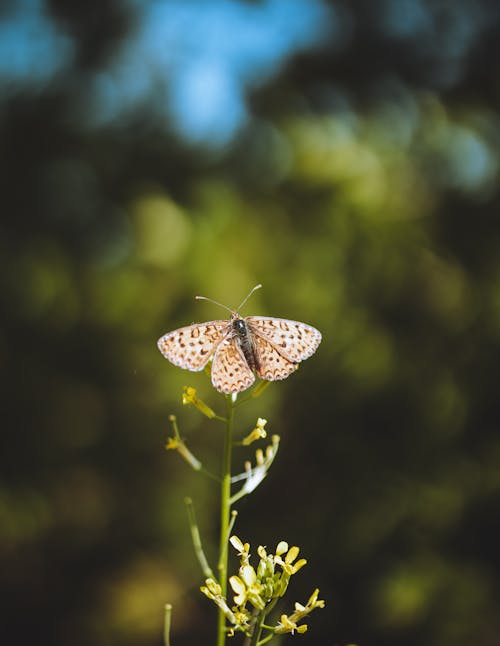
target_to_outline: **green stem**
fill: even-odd
[[[232,440],[234,421],[234,411],[235,403],[231,395],[226,395],[227,407],[226,430],[225,434],[223,466],[222,472],[221,493],[220,540],[218,570],[219,572],[219,583],[221,587],[221,594],[225,599],[227,592],[228,548],[230,518],[231,472]],[[219,609],[218,626],[218,633],[217,646],[224,646],[226,638],[225,622],[226,620],[224,613]]]
[[[248,646],[261,646],[270,641],[276,635],[272,631],[268,636],[261,640],[263,628],[273,629],[269,626],[265,626],[264,622],[266,618],[272,611],[278,602],[278,598],[273,599],[265,609],[259,613],[255,621],[251,638],[249,639]]]
[[[258,646],[262,646],[270,641],[275,637],[274,633],[271,633],[266,637],[260,641],[259,640]]]
[[[172,605],[167,603],[165,604],[164,625],[164,646],[170,646],[170,631],[171,621]]]
[[[250,642],[250,646],[256,646],[259,642],[261,636],[262,630],[262,624],[264,620],[266,613],[261,611],[258,616],[253,628],[253,630]]]
[[[184,500],[187,510],[193,546],[199,563],[205,578],[214,578],[214,575],[209,565],[203,550],[201,539],[192,500],[188,496]]]

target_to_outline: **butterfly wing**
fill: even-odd
[[[164,356],[176,366],[193,371],[199,371],[203,369],[221,341],[231,331],[230,322],[226,320],[218,320],[184,327],[166,334],[158,340],[158,348]]]
[[[251,316],[244,319],[255,337],[262,337],[272,345],[278,353],[291,362],[296,363],[303,361],[312,355],[316,350],[320,343],[322,338],[321,334],[316,328],[301,322],[278,318],[254,316]]]
[[[227,394],[238,393],[248,388],[253,384],[255,377],[247,362],[239,344],[235,337],[227,337],[218,346],[213,359],[211,372],[212,384],[218,391]]]
[[[289,360],[278,352],[274,346],[261,335],[255,334],[253,337],[253,346],[257,361],[257,365],[256,372],[261,379],[272,381],[284,379],[298,368],[298,364]]]

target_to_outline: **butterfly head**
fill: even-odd
[[[230,318],[233,330],[237,335],[242,336],[246,336],[247,332],[245,321],[241,318],[237,312],[232,313]]]

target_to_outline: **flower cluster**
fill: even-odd
[[[222,595],[220,585],[212,579],[207,579],[201,591],[218,605],[232,625],[230,632],[242,631],[248,634],[256,615],[261,626],[266,615],[272,610],[278,599],[284,595],[287,589],[291,576],[299,571],[306,563],[306,559],[297,559],[300,549],[295,546],[289,547],[285,541],[281,541],[277,546],[274,554],[268,554],[264,546],[259,546],[257,552],[260,559],[256,569],[250,563],[250,545],[241,541],[237,536],[232,536],[229,540],[240,556],[240,565],[238,574],[230,577],[229,582],[234,594],[234,605],[230,608]],[[324,607],[325,602],[318,599],[319,590],[315,590],[305,606],[296,601],[295,610],[291,615],[282,614],[278,623],[274,626],[266,626],[267,629],[275,633],[303,633],[308,629],[306,624],[299,624],[313,609]]]

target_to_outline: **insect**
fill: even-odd
[[[263,380],[273,381],[284,379],[297,369],[299,363],[312,355],[321,341],[321,333],[313,327],[304,323],[280,318],[257,316],[240,317],[238,312],[253,293],[263,286],[257,285],[250,292],[235,311],[206,297],[196,296],[201,300],[207,300],[228,310],[231,314],[230,320],[218,320],[186,326],[165,334],[158,340],[158,347],[162,354],[174,365],[193,371],[201,371],[212,357],[211,378],[212,384],[219,392],[229,394],[243,392],[255,382],[255,373]]]

